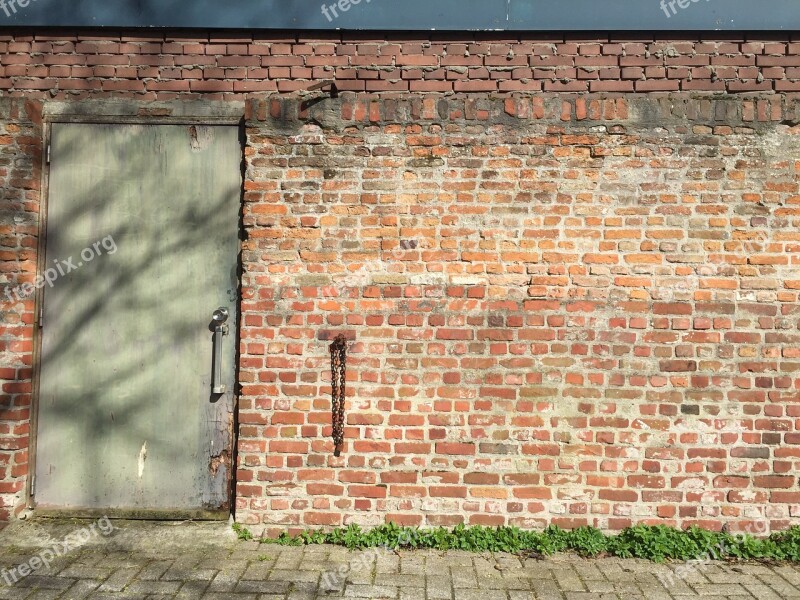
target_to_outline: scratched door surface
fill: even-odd
[[[34,498],[37,508],[89,513],[218,516],[228,508],[235,362],[238,237],[242,151],[237,127],[220,126],[52,124],[51,139],[46,256],[44,299]],[[226,392],[212,394],[212,312],[219,307],[229,308],[228,335],[222,336],[222,377]]]

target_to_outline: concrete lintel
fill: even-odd
[[[86,100],[45,102],[43,116],[45,120],[53,122],[64,121],[90,121],[101,122],[105,121],[122,122],[133,121],[138,122],[149,121],[158,122],[191,123],[200,122],[205,123],[238,124],[244,116],[244,101],[228,101],[182,100],[153,102],[121,99],[111,100]]]

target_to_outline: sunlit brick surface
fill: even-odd
[[[309,109],[290,99],[252,102],[248,108],[242,356],[237,518],[275,528],[393,521],[421,525],[490,524],[622,527],[638,522],[741,528],[787,526],[800,508],[796,471],[800,390],[800,216],[798,131],[781,121],[795,109],[783,100],[573,97],[551,95],[508,99],[354,98],[326,100]],[[331,456],[328,341],[341,330],[349,334],[347,442],[343,457]]]

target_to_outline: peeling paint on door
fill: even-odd
[[[145,441],[139,453],[138,460],[138,476],[140,480],[143,475],[145,463],[147,456],[147,442]]]
[[[193,125],[189,127],[190,143],[192,150],[198,152],[206,149],[210,145],[213,140],[213,129],[210,127]]]

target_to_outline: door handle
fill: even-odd
[[[213,360],[212,383],[212,393],[217,394],[225,393],[226,387],[222,380],[222,338],[228,331],[227,321],[230,313],[226,307],[220,307],[213,312],[212,316],[212,320],[214,324],[213,337]]]

